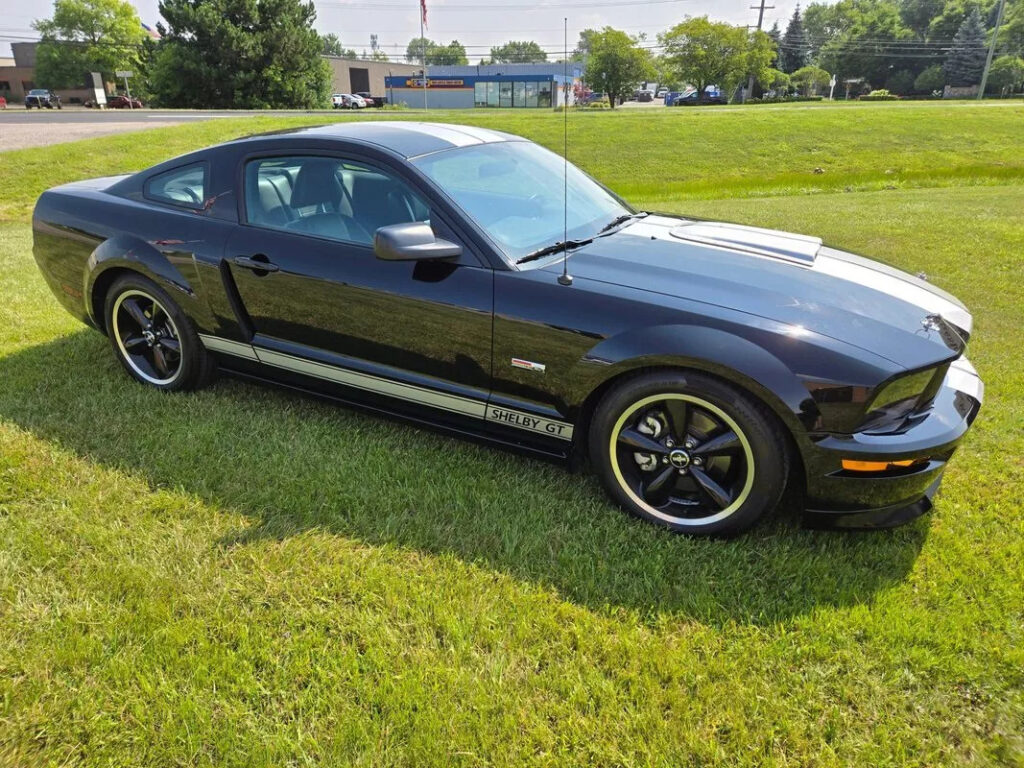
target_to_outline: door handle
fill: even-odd
[[[270,273],[279,271],[279,267],[268,260],[267,257],[261,254],[257,254],[251,257],[245,256],[238,256],[234,257],[233,262],[235,265],[258,272]]]

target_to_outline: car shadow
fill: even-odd
[[[560,597],[593,610],[634,611],[641,621],[655,621],[670,615],[713,624],[767,624],[812,612],[818,607],[870,603],[876,593],[906,578],[928,534],[927,517],[901,529],[869,533],[803,531],[792,501],[749,534],[731,541],[707,541],[672,535],[635,520],[613,507],[590,475],[573,475],[551,464],[440,435],[274,388],[224,378],[200,393],[167,395],[139,386],[122,373],[102,335],[84,330],[0,358],[0,417],[87,459],[133,473],[153,486],[176,488],[251,517],[251,524],[210,545],[241,548],[264,538],[282,539],[310,529],[460,559],[557,592]]]

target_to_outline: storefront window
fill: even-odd
[[[534,82],[527,82],[525,85],[525,107],[538,107],[538,83]]]
[[[499,106],[499,84],[496,82],[487,82],[487,106],[491,107],[495,107]]]
[[[538,107],[546,107],[550,108],[552,105],[551,93],[552,95],[552,83],[549,81],[539,83],[538,102]]]
[[[522,107],[526,106],[526,83],[522,82],[514,82],[514,99],[513,106],[518,107]]]
[[[513,83],[509,82],[501,82],[499,85],[499,107],[513,107]]]
[[[487,106],[487,87],[488,83],[484,82],[477,82],[474,86],[474,107],[482,107]]]

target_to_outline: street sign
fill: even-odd
[[[117,78],[129,78],[134,76],[133,71],[127,70],[122,70],[115,73]]]

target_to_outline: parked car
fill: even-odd
[[[668,88],[659,88],[656,93],[656,98],[663,99],[668,92]]]
[[[950,458],[981,408],[983,385],[965,355],[973,319],[962,303],[924,280],[825,245],[816,237],[636,211],[601,184],[537,144],[499,131],[453,125],[357,121],[243,138],[178,157],[138,173],[61,185],[41,194],[33,214],[34,255],[51,291],[69,313],[108,335],[113,353],[129,377],[163,391],[204,387],[216,370],[273,382],[549,457],[590,464],[613,499],[639,517],[678,532],[727,536],[745,530],[773,508],[789,483],[805,502],[807,522],[817,526],[878,527],[900,524],[927,511]]]
[[[699,94],[696,89],[690,89],[676,97],[673,101],[673,106],[690,106],[720,104],[727,104],[728,100],[720,90],[708,88],[703,94]]]
[[[140,109],[144,106],[140,99],[132,97],[130,98],[124,95],[114,95],[107,100],[107,105],[109,108],[120,109],[128,108],[135,109]]]
[[[366,107],[366,102],[360,97],[353,94],[349,94],[341,93],[332,95],[332,107],[336,109],[360,109]]]
[[[379,106],[379,104],[375,98],[371,96],[368,92],[359,92],[359,93],[354,94],[362,99],[364,103],[364,107],[370,107]]]
[[[643,89],[637,92],[637,102],[649,102],[653,101],[654,95],[654,91],[647,89]]]
[[[60,97],[56,93],[51,90],[45,89],[31,89],[25,98],[25,105],[26,109],[36,108],[40,109],[44,108],[53,109],[53,108],[62,109]]]

